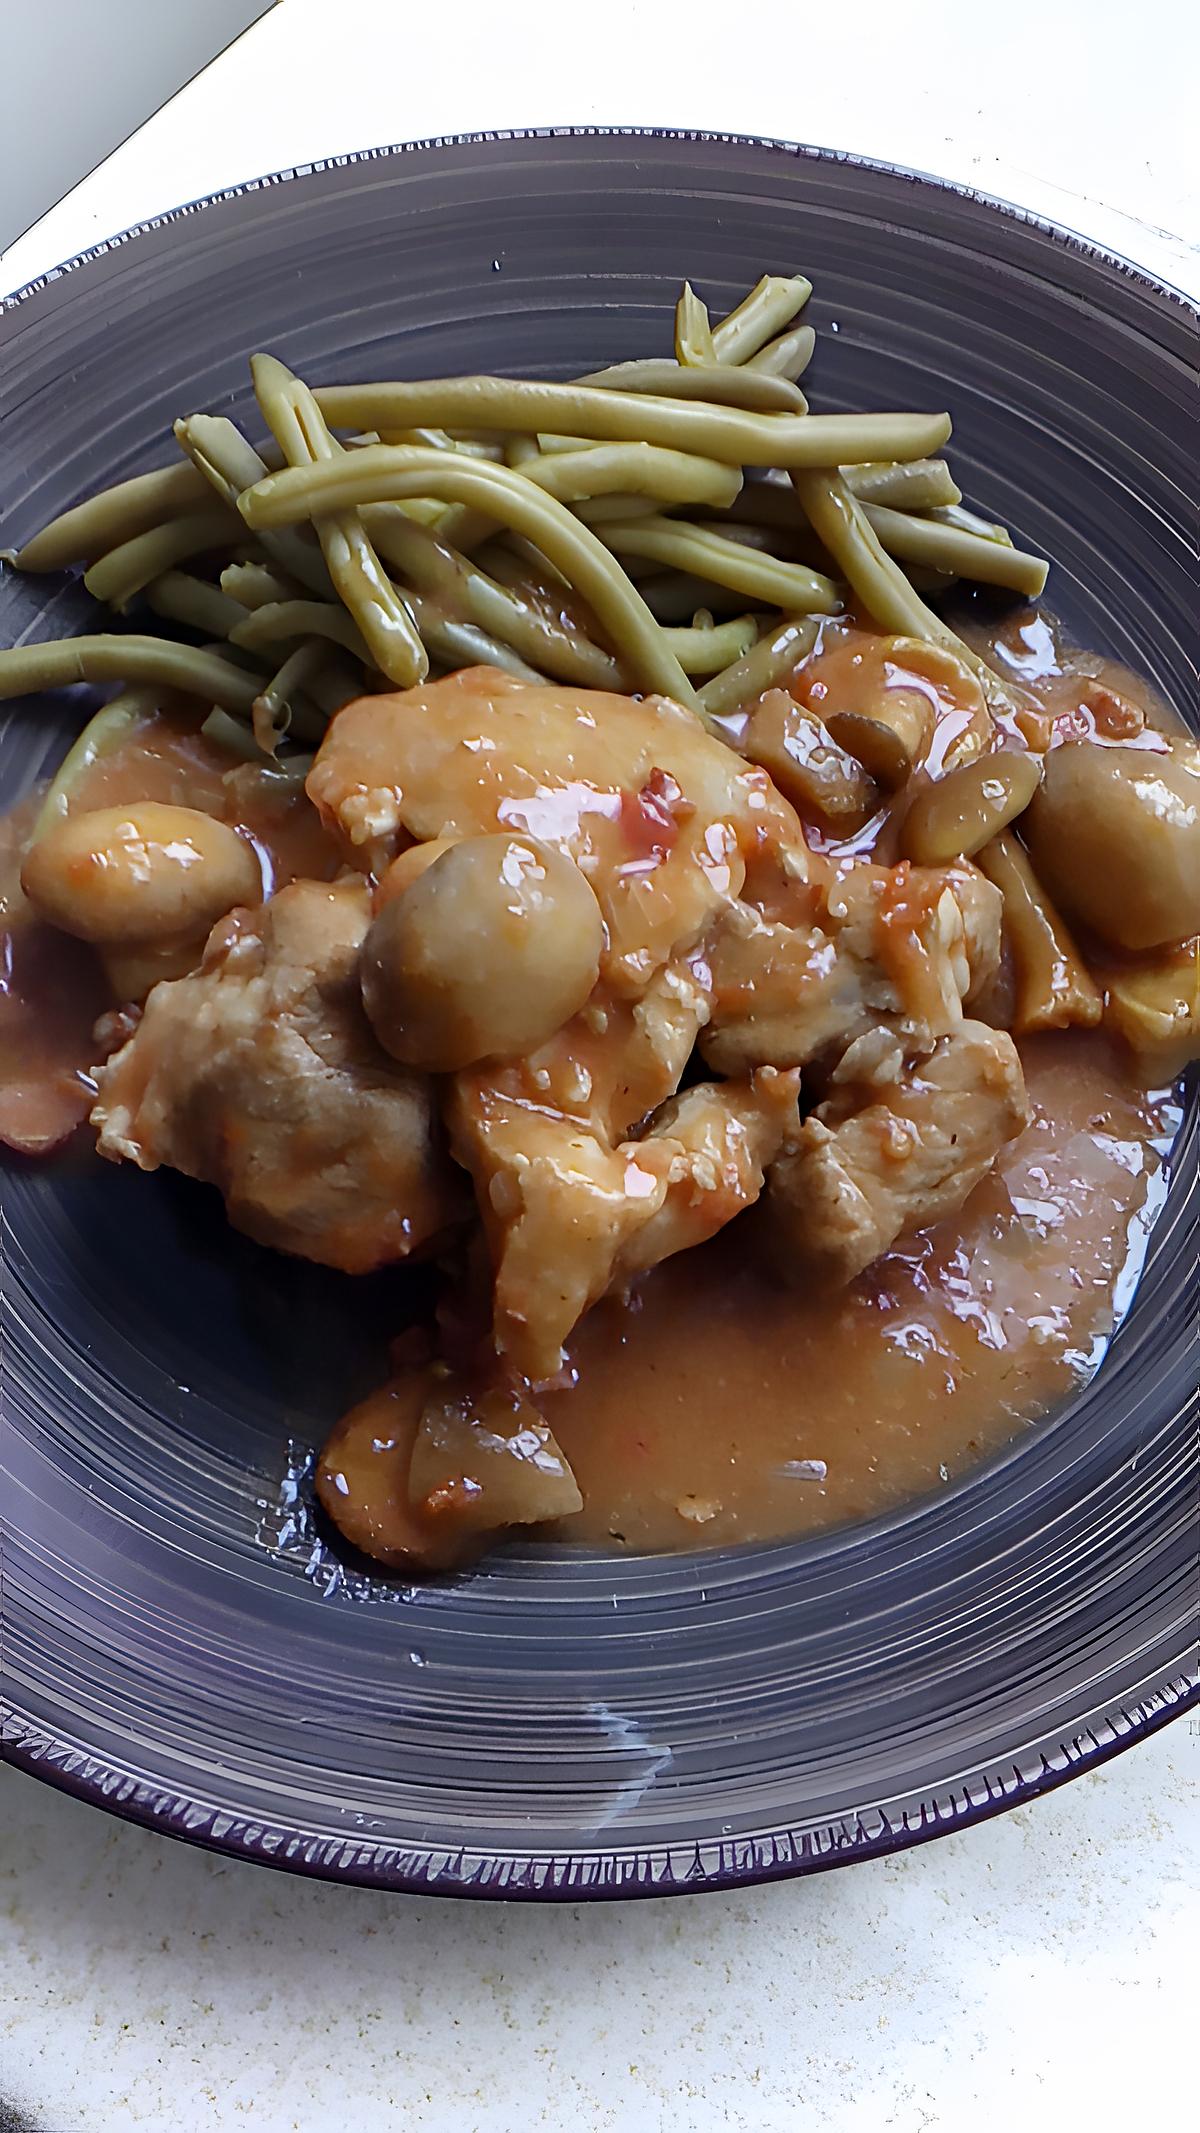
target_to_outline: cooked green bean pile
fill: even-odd
[[[962,578],[1036,598],[1048,565],[1015,547],[1005,530],[967,512],[941,451],[951,430],[944,413],[811,413],[798,382],[814,351],[806,278],[767,276],[720,322],[688,284],[676,310],[673,355],[617,364],[566,384],[480,376],[310,388],[270,354],[251,358],[252,383],[268,440],[257,447],[228,418],[196,413],[175,423],[179,463],[131,478],[70,509],[5,558],[25,572],[83,567],[87,590],[136,628],[0,650],[0,698],[82,681],[189,695],[210,707],[207,731],[253,757],[315,743],[339,705],[370,689],[413,687],[431,674],[483,662],[525,679],[670,695],[708,722],[727,718],[786,675],[814,645],[820,617],[851,609],[879,628],[950,647],[977,672],[992,705],[1011,708],[1010,692],[920,596]],[[186,634],[144,634],[144,610]]]

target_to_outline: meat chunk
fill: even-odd
[[[1003,895],[976,865],[963,861],[946,869],[947,882],[958,906],[963,928],[962,949],[966,966],[966,986],[962,993],[964,1005],[972,1005],[994,982],[1000,969],[1002,950]]]
[[[713,988],[712,1012],[701,1046],[708,1061],[719,1073],[738,1073],[764,1061],[785,1068],[837,1053],[868,1029],[884,1022],[914,1051],[926,1050],[962,1021],[962,1005],[987,983],[999,963],[1002,900],[974,867],[925,868],[858,863],[817,892],[805,891],[803,915],[765,911],[740,901],[726,914],[708,958]]]
[[[560,849],[580,868],[594,891],[607,931],[597,986],[578,1014],[525,1057],[486,1060],[449,1078],[445,1108],[454,1151],[475,1181],[495,1271],[494,1342],[508,1365],[538,1382],[558,1371],[563,1343],[581,1312],[627,1270],[678,1248],[669,1235],[707,1234],[760,1188],[747,1152],[762,1136],[729,1113],[722,1162],[700,1141],[628,1138],[675,1091],[709,1009],[708,935],[739,894],[752,863],[805,880],[810,860],[799,820],[762,771],[706,732],[695,717],[671,702],[527,685],[489,669],[477,669],[402,695],[364,699],[340,712],[308,778],[310,796],[350,849],[377,866],[406,840],[464,839],[498,831],[519,831]],[[699,1132],[697,1106],[683,1113],[688,1133]]]
[[[625,1245],[618,1262],[617,1274],[625,1279],[707,1239],[758,1198],[768,1165],[793,1141],[798,1129],[799,1074],[766,1067],[754,1073],[748,1081],[698,1085],[663,1106],[653,1122],[652,1132],[638,1145],[654,1159],[665,1184],[661,1203]]]
[[[484,1132],[483,1149],[492,1162],[480,1192],[495,1264],[494,1341],[509,1367],[536,1383],[551,1379],[561,1367],[563,1346],[579,1317],[613,1285],[710,1236],[758,1196],[767,1166],[797,1126],[798,1077],[765,1070],[744,1083],[696,1088],[664,1108],[643,1137],[614,1146],[589,1125],[497,1105]]]
[[[990,1168],[1003,1145],[1028,1123],[1029,1109],[1019,1057],[1009,1036],[966,1020],[918,1067],[897,1075],[895,1054],[881,1046],[873,1057],[873,1083],[846,1081],[800,1128],[792,1148],[771,1171],[767,1199],[775,1234],[794,1269],[838,1284],[852,1279],[900,1237],[956,1211]]]
[[[597,894],[610,939],[601,973],[615,990],[635,997],[657,969],[699,937],[715,911],[740,890],[749,853],[785,845],[800,868],[807,852],[799,820],[764,773],[707,732],[692,714],[669,701],[529,685],[491,668],[475,668],[403,694],[369,696],[346,706],[335,719],[306,783],[310,797],[353,854],[378,868],[405,843],[516,830],[558,847],[576,860]]]
[[[457,1173],[436,1140],[430,1087],[426,1080],[395,1065],[377,1046],[360,1003],[357,956],[371,917],[365,884],[295,882],[259,910],[235,912],[215,928],[197,973],[155,987],[130,1040],[97,1072],[98,1097],[92,1113],[102,1154],[151,1170],[164,1163],[220,1187],[233,1224],[260,1242],[352,1273],[404,1258],[461,1217],[467,1203]]]
[[[812,1059],[830,1063],[881,1024],[901,1048],[896,1067],[962,1024],[962,1003],[998,956],[1000,897],[973,869],[837,865],[810,852],[798,818],[765,776],[670,702],[530,686],[482,668],[401,695],[368,697],[340,712],[309,776],[308,792],[349,851],[376,868],[410,845],[516,831],[559,848],[588,878],[606,926],[597,984],[580,1011],[525,1057],[485,1060],[447,1078],[445,1110],[453,1151],[473,1178],[493,1264],[493,1343],[506,1368],[538,1384],[554,1377],[575,1321],[605,1290],[708,1235],[758,1196],[765,1168],[790,1144],[798,1120],[798,1068]],[[698,1089],[671,1103],[696,1040],[727,1086]]]

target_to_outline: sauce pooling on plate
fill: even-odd
[[[453,1568],[522,1524],[643,1548],[766,1536],[862,1515],[953,1477],[1088,1374],[1128,1293],[1163,1188],[1172,1077],[1200,1048],[1200,752],[1129,675],[1064,647],[1047,615],[1027,605],[994,632],[955,622],[945,595],[959,582],[1038,601],[1050,565],[966,507],[945,459],[946,413],[813,414],[797,382],[812,352],[806,277],[767,276],[720,322],[684,287],[672,359],[618,366],[566,384],[485,377],[310,386],[271,354],[250,359],[263,450],[221,414],[175,424],[182,460],[78,504],[12,554],[19,570],[86,564],[86,590],[121,615],[137,603],[201,641],[131,629],[0,650],[0,693],[120,680],[64,760],[34,821],[14,825],[3,897],[11,957],[0,1020],[0,1134],[28,1154],[48,1150],[86,1111],[101,1156],[215,1185],[234,1226],[263,1245],[352,1276],[424,1259],[436,1301],[376,1393],[334,1425],[315,1473],[318,1499],[347,1542],[406,1572]]]
[[[1032,1116],[956,1215],[901,1241],[838,1294],[786,1282],[751,1214],[699,1248],[657,1266],[623,1295],[604,1298],[576,1328],[559,1388],[541,1394],[539,1406],[579,1485],[583,1506],[551,1531],[602,1548],[681,1549],[781,1538],[876,1514],[956,1479],[1069,1396],[1090,1376],[1131,1297],[1168,1179],[1167,1158],[1181,1112],[1170,1085],[1154,1087],[1155,1063],[1101,1029],[1026,1035],[1019,1045]],[[1064,648],[1046,617],[1017,617],[988,649],[1031,644],[1039,701],[1067,732],[1089,730],[1097,719],[1154,752],[1174,722],[1149,687],[1115,663]],[[382,1553],[389,1532],[403,1544],[408,1502],[395,1494],[395,1393],[368,1400],[344,1426],[333,1466],[352,1472],[361,1539]],[[874,843],[889,839],[887,817],[873,823]]]
[[[877,1513],[955,1478],[1077,1387],[1094,1368],[1140,1268],[1147,1235],[1165,1192],[1165,1156],[1180,1116],[1170,1096],[1139,1091],[1114,1047],[1102,1037],[1050,1035],[1026,1041],[1021,1050],[1034,1116],[957,1216],[892,1251],[836,1298],[799,1292],[775,1281],[738,1225],[696,1253],[657,1268],[628,1305],[607,1299],[583,1324],[570,1353],[577,1385],[544,1401],[547,1417],[576,1474],[585,1501],[570,1537],[656,1549],[781,1537]]]
[[[947,1483],[1070,1394],[1090,1374],[1130,1296],[1166,1182],[1166,1156],[1180,1115],[1175,1100],[1111,1033],[1075,1030],[1024,1035],[1019,1046],[1031,1115],[955,1214],[898,1241],[843,1287],[780,1278],[779,1241],[750,1214],[597,1301],[568,1339],[562,1370],[529,1411],[578,1487],[553,1533],[602,1547],[670,1550],[778,1538],[873,1514]],[[92,1026],[111,994],[93,951],[39,921],[15,879],[37,808],[30,802],[4,821],[7,981],[0,997],[0,1125],[32,1151],[59,1139],[84,1117],[94,1095]],[[237,825],[252,842],[269,886],[334,876],[340,855],[300,786],[266,770],[238,769],[178,709],[145,716],[83,774],[71,802],[79,818],[135,800],[196,809]],[[1048,715],[1069,733],[1102,724],[1153,752],[1169,719],[1147,686],[1111,663],[1063,650],[1046,619],[1037,614],[1012,621],[988,651],[1024,669]],[[385,1558],[430,1545],[397,1483],[396,1448],[416,1431],[424,1405],[398,1380],[345,1420],[326,1458],[352,1500],[344,1514],[353,1538]],[[840,701],[880,683],[873,639],[835,623],[797,678],[796,702],[820,700],[822,676],[855,659]],[[380,910],[433,863],[419,843],[381,877]],[[894,856],[895,824],[886,810],[867,825],[874,856]],[[672,829],[659,797],[647,802],[656,838]],[[855,828],[827,850],[861,852],[868,840]],[[461,1557],[458,1542],[432,1552],[449,1565]],[[607,807],[598,830],[614,836]]]

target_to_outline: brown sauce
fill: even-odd
[[[40,1155],[62,1143],[86,1117],[93,1096],[86,1072],[93,1056],[92,1027],[110,1001],[99,966],[89,949],[37,920],[24,897],[19,880],[22,851],[39,807],[35,796],[0,819],[0,1142],[28,1155]]]
[[[21,860],[40,808],[41,794],[36,792],[0,819],[0,1142],[22,1153],[39,1156],[64,1141],[87,1116],[94,1094],[89,1072],[99,1056],[94,1029],[104,1010],[120,1003],[94,950],[39,921],[20,888]],[[194,719],[152,711],[110,750],[83,769],[70,795],[72,813],[144,799],[201,809],[243,828],[255,845],[270,889],[299,877],[332,878],[339,860],[303,790],[266,776],[251,765],[233,766],[229,755],[196,731]]]
[[[1103,1035],[1075,1031],[1029,1039],[1020,1046],[1035,1117],[957,1216],[891,1253],[833,1298],[794,1291],[758,1255],[753,1211],[706,1246],[655,1269],[630,1301],[604,1300],[578,1330],[569,1352],[576,1384],[541,1403],[584,1494],[584,1510],[562,1534],[591,1544],[674,1549],[778,1538],[873,1515],[953,1480],[1060,1402],[1091,1373],[1134,1286],[1166,1184],[1165,1160],[1180,1117],[1170,1093],[1139,1088],[1130,1056]],[[1148,683],[1113,661],[1065,645],[1051,617],[1023,608],[994,630],[966,629],[977,648],[1036,696],[1060,737],[1097,733],[1130,744],[1119,707],[1130,706],[1146,721],[1140,743],[1151,748],[1181,723]],[[807,674],[854,642],[853,626],[827,624]],[[840,850],[871,850],[878,838],[878,821]]]
[[[275,889],[296,878],[332,879],[340,860],[301,788],[285,784],[252,764],[234,765],[228,754],[195,730],[191,722],[161,712],[148,714],[122,741],[84,770],[70,800],[72,813],[143,799],[200,809],[246,830],[260,851],[269,888]]]
[[[1092,1371],[1131,1292],[1166,1181],[1165,1159],[1179,1116],[1169,1092],[1139,1089],[1127,1056],[1104,1035],[1073,1032],[1031,1039],[1021,1046],[1035,1118],[957,1216],[894,1250],[832,1297],[790,1286],[766,1260],[753,1209],[710,1243],[658,1266],[628,1298],[602,1301],[570,1341],[570,1384],[538,1402],[578,1478],[585,1509],[562,1526],[563,1539],[634,1549],[688,1548],[787,1536],[874,1514],[954,1479],[1063,1399]],[[49,1147],[86,1114],[92,1022],[108,1001],[89,951],[33,922],[15,884],[15,856],[32,814],[8,818],[0,860],[0,1138]],[[88,772],[73,805],[96,807],[142,796],[206,808],[243,827],[261,848],[274,886],[301,874],[331,878],[339,862],[306,800],[239,771],[192,731],[160,714]],[[1124,704],[1146,719],[1145,746],[1178,723],[1143,681],[1097,656],[1065,651],[1049,619],[1026,609],[975,642],[1037,696],[1057,731],[1120,730]],[[822,648],[836,657],[847,625],[830,624]],[[872,847],[879,819],[841,852]],[[7,1131],[14,1117],[28,1140]]]
[[[1036,1116],[960,1214],[879,1261],[850,1288],[831,1297],[789,1289],[757,1254],[753,1211],[706,1246],[656,1268],[628,1305],[609,1299],[595,1308],[570,1345],[576,1385],[539,1403],[578,1479],[585,1505],[562,1537],[639,1549],[683,1548],[782,1537],[871,1515],[953,1479],[1068,1394],[1091,1371],[1135,1280],[1147,1234],[1165,1189],[1164,1157],[1179,1118],[1170,1097],[1138,1091],[1105,1038],[1070,1032],[1031,1040],[1021,1048]]]

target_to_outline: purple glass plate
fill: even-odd
[[[633,1559],[533,1544],[507,1549],[474,1573],[420,1590],[340,1565],[312,1529],[304,1462],[331,1417],[376,1376],[403,1297],[396,1277],[355,1284],[261,1252],[228,1229],[211,1195],[176,1178],[116,1172],[86,1157],[6,1173],[3,1234],[3,1745],[13,1763],[136,1820],[256,1860],[383,1887],[540,1898],[664,1893],[809,1871],[909,1844],[1036,1794],[1157,1726],[1190,1696],[1197,1577],[1195,1516],[1197,1093],[1191,1086],[1164,1208],[1137,1296],[1099,1374],[1060,1413],[958,1485],[899,1514],[795,1544]],[[1132,267],[1010,209],[914,175],[803,149],[722,137],[559,133],[442,142],[351,158],[240,188],[127,233],[22,292],[4,316],[0,393],[2,538],[16,542],[86,490],[162,458],[172,416],[246,403],[246,352],[267,345],[314,378],[487,369],[565,375],[664,346],[671,302],[685,273],[720,305],[763,270],[813,274],[820,406],[949,406],[956,417],[956,469],[969,496],[1056,560],[1054,604],[1079,636],[1141,668],[1195,723],[1195,508],[1182,483],[1197,457],[1196,315]],[[73,582],[0,580],[0,643],[84,627],[89,602]],[[55,758],[68,724],[41,704],[15,707],[0,728],[0,789],[8,803]]]

